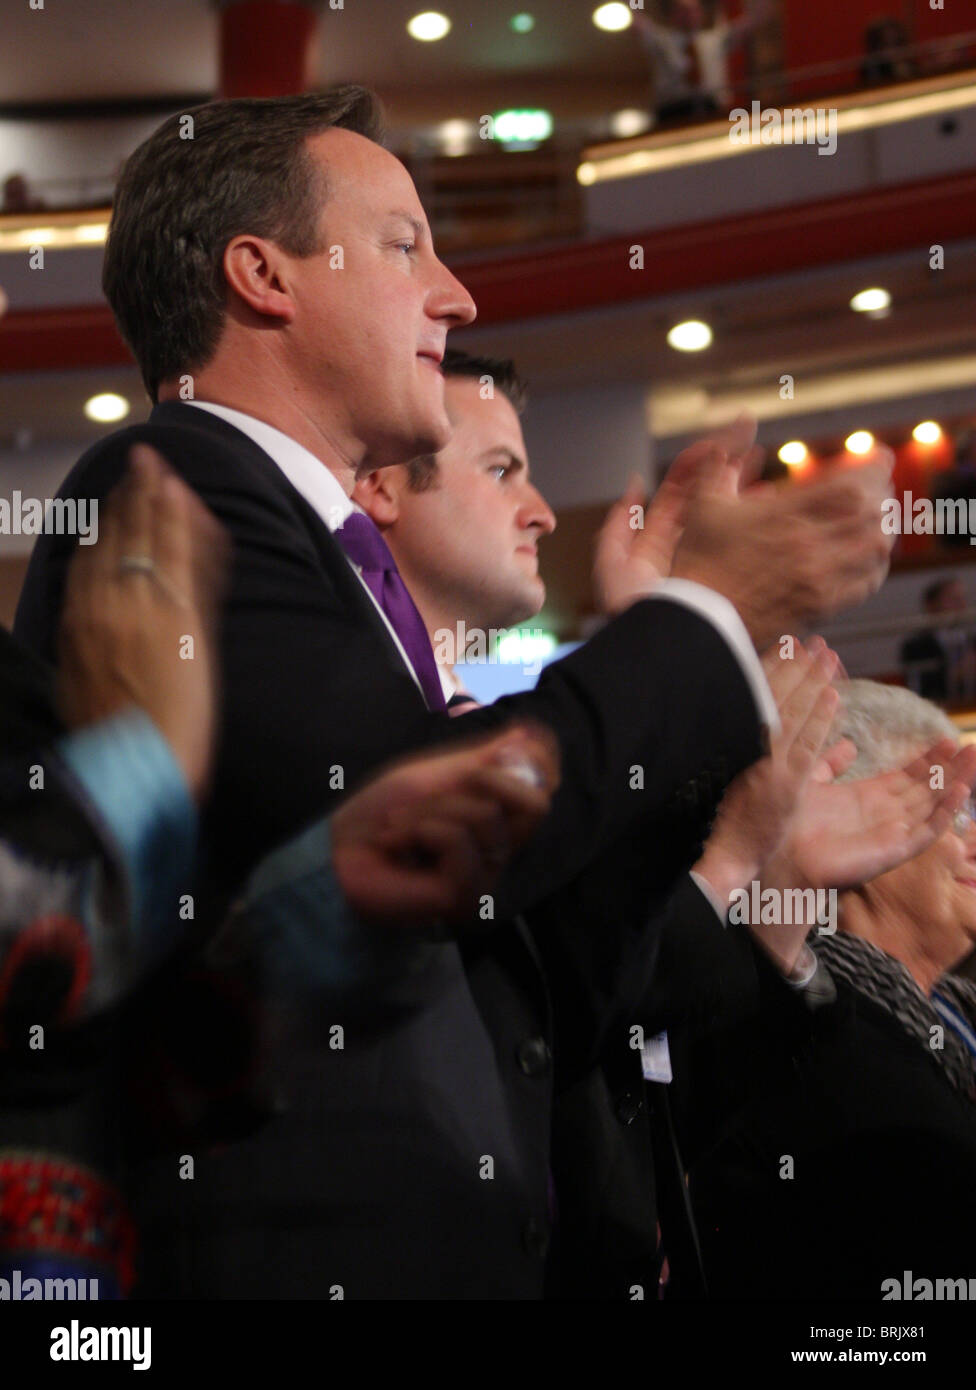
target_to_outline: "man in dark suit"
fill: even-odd
[[[692,812],[681,846],[688,855],[720,787],[760,752],[762,723],[776,718],[753,648],[809,615],[856,601],[880,583],[889,550],[879,526],[882,473],[870,469],[787,495],[741,500],[729,494],[727,459],[696,455],[671,482],[644,553],[622,562],[612,584],[618,617],[584,649],[547,671],[536,692],[470,715],[470,731],[529,716],[553,729],[565,771],[551,814],[507,870],[474,931],[446,940],[405,983],[404,1009],[378,1033],[354,1034],[341,1052],[306,1031],[283,1108],[255,1142],[208,1161],[192,1188],[212,1192],[195,1237],[201,1257],[187,1285],[214,1291],[311,1295],[341,1284],[357,1295],[539,1295],[550,1223],[548,1168],[551,1085],[549,1001],[534,945],[515,918],[569,888],[603,854],[594,893],[647,906],[678,870],[646,850],[678,801]],[[424,214],[405,169],[376,143],[373,103],[359,88],[316,96],[218,103],[169,122],[130,158],[119,187],[106,259],[105,287],[156,404],[149,422],[103,440],[71,472],[64,493],[104,496],[134,440],[151,440],[227,526],[235,551],[223,629],[223,733],[204,831],[210,893],[225,903],[259,856],[331,808],[385,759],[459,734],[443,713],[394,570],[375,554],[352,562],[348,494],[356,475],[441,447],[449,435],[440,365],[447,330],[474,317],[470,298],[434,255]],[[39,650],[51,650],[70,541],[43,536],[32,560],[16,623]],[[185,1215],[190,1204],[172,1169],[157,1204]],[[654,548],[670,536],[671,589],[664,590]],[[647,770],[642,792],[631,789],[635,765]]]

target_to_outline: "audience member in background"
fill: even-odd
[[[932,500],[937,505],[942,502],[950,506],[955,514],[968,518],[976,505],[976,429],[966,428],[958,433],[954,441],[954,458],[952,466],[935,474],[932,486]],[[938,536],[934,543],[937,549],[955,549],[965,547],[967,558],[970,554],[970,530],[968,524],[957,524],[956,529]]]
[[[771,12],[771,0],[754,0],[739,19],[731,21],[724,19],[720,6],[714,22],[709,25],[703,0],[661,0],[661,23],[642,10],[633,11],[634,26],[650,56],[653,74],[653,99],[658,124],[709,119],[727,112],[732,104],[732,92],[729,81],[728,56],[736,47],[745,43],[758,26],[767,20]]]
[[[976,937],[976,831],[971,800],[921,853],[858,885],[839,859],[832,877],[839,889],[838,931],[812,935],[813,953],[837,995],[829,1007],[813,1007],[802,1024],[768,1006],[749,1019],[734,1021],[698,1006],[694,1024],[672,1036],[679,1119],[710,1293],[729,1298],[882,1298],[889,1278],[901,1289],[905,1269],[924,1279],[971,1277],[976,1243],[976,985],[946,974],[969,952]],[[855,680],[841,687],[842,706],[833,730],[857,751],[839,781],[869,808],[877,788],[911,757],[929,768],[935,739],[945,739],[938,763],[954,756],[958,734],[943,712],[904,689]],[[753,825],[777,816],[763,800],[762,781],[747,774],[731,791],[717,830],[745,816]],[[801,868],[789,843],[762,872],[762,888],[806,886],[819,880]],[[800,957],[809,923],[764,927],[765,943],[786,968]],[[731,1106],[734,1118],[715,1142],[713,1114]]]
[[[972,698],[976,690],[976,648],[971,627],[951,624],[951,615],[966,611],[968,605],[964,585],[957,576],[936,581],[924,593],[924,613],[934,620],[942,622],[906,640],[901,647],[901,657],[909,687],[925,699],[957,703]]]
[[[44,209],[46,205],[43,199],[33,191],[25,175],[21,173],[13,173],[6,178],[3,185],[0,211],[11,214],[21,213]]]
[[[906,27],[900,20],[890,17],[883,17],[874,21],[867,27],[864,37],[864,56],[861,66],[861,80],[867,86],[910,80],[919,75],[919,66],[911,50],[910,40]]]
[[[641,1056],[631,1045],[635,1019],[659,1031],[718,995],[724,1016],[747,1017],[762,1007],[804,1025],[807,998],[821,998],[808,958],[799,971],[804,1000],[782,980],[797,964],[770,957],[760,930],[755,945],[745,930],[722,932],[729,891],[749,883],[786,835],[785,814],[791,812],[790,845],[805,872],[816,877],[841,865],[849,880],[894,864],[930,842],[950,818],[940,794],[919,787],[919,775],[873,784],[869,808],[851,787],[807,787],[838,699],[828,686],[837,662],[820,641],[782,661],[777,648],[763,660],[784,726],[774,738],[774,754],[742,776],[764,779],[763,817],[733,813],[660,919],[646,919],[645,937],[666,933],[647,994],[648,962],[633,946],[642,934],[616,914],[592,915],[585,932],[552,914],[536,937],[548,970],[557,1023],[555,1135],[560,1140],[554,1155],[560,1210],[558,1276],[551,1291],[578,1296],[624,1296],[635,1281],[652,1288],[656,1278],[655,1215],[660,1213],[671,1260],[686,1293],[695,1256],[682,1201],[662,1087],[655,1084],[655,1057],[668,1054],[666,1041]],[[447,685],[452,655],[443,634],[465,631],[470,637],[525,620],[539,611],[546,593],[537,568],[536,541],[553,527],[552,512],[529,479],[527,454],[518,415],[527,394],[511,363],[450,350],[444,358],[446,404],[455,432],[445,449],[401,467],[374,471],[358,482],[353,495],[381,529],[426,621]],[[613,510],[598,544],[596,575],[599,592],[611,591],[626,551],[644,552],[644,536],[630,528],[631,506],[644,498],[638,491]],[[602,991],[614,995],[615,1019],[595,1048],[590,1033]],[[949,770],[956,806],[969,789],[960,779],[976,768],[975,751]],[[742,423],[719,436],[740,452],[750,453],[751,433]],[[640,1100],[642,1059],[651,1100],[650,1116]],[[608,1187],[614,1202],[602,1209],[592,1196]],[[567,1148],[578,1156],[567,1172],[560,1161]],[[716,1131],[727,1112],[715,1106]]]
[[[0,628],[0,704],[3,714],[0,754],[0,1264],[3,1276],[97,1278],[99,1298],[126,1293],[133,1279],[134,1231],[118,1189],[120,1104],[114,1009],[174,944],[172,907],[193,864],[197,802],[207,784],[214,730],[213,627],[222,553],[219,528],[193,494],[164,469],[150,449],[136,449],[130,476],[103,510],[98,544],[80,549],[68,581],[56,699],[51,672]],[[191,637],[197,659],[179,661],[179,646]]]
[[[464,658],[465,638],[480,640],[482,657],[487,661],[486,634],[506,630],[539,612],[546,589],[539,574],[538,542],[555,529],[555,515],[530,479],[526,447],[519,419],[527,395],[511,361],[471,355],[448,348],[443,361],[446,407],[454,430],[450,441],[439,453],[420,456],[403,466],[373,471],[357,481],[352,497],[379,527],[426,625],[449,706],[456,711],[464,700],[452,667]]]

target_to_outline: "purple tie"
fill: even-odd
[[[362,578],[389,620],[418,678],[429,708],[433,710],[445,710],[446,704],[429,637],[421,617],[398,571],[393,557],[380,531],[368,516],[355,510],[333,534],[352,563],[360,569]]]

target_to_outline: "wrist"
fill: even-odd
[[[725,847],[717,847],[709,842],[693,871],[706,882],[718,899],[728,908],[732,894],[746,887],[758,878],[760,865],[757,858],[744,850],[740,853]]]

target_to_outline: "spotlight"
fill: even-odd
[[[439,40],[446,36],[451,27],[451,21],[444,15],[438,12],[430,11],[417,14],[407,23],[407,31],[416,41],[431,42]]]
[[[866,455],[872,450],[875,444],[875,438],[870,432],[862,430],[855,432],[848,436],[845,442],[845,448],[851,453],[857,455]]]
[[[853,296],[850,302],[850,308],[856,312],[867,313],[876,313],[888,309],[891,303],[891,296],[887,290],[875,287],[864,290]]]
[[[88,419],[100,423],[109,423],[118,421],[126,417],[130,410],[130,404],[128,400],[120,395],[110,392],[95,394],[84,404],[84,413]]]
[[[509,22],[511,30],[519,34],[525,34],[530,32],[535,26],[535,20],[533,15],[525,12],[521,12],[512,16]]]
[[[942,431],[938,423],[931,421],[925,421],[920,423],[913,429],[913,438],[919,443],[927,445],[934,445],[942,439]]]
[[[592,19],[596,27],[608,32],[618,32],[627,29],[632,24],[632,15],[628,6],[622,3],[606,3],[601,5],[593,12]]]
[[[708,324],[697,320],[689,320],[677,324],[667,333],[667,343],[673,348],[680,351],[691,352],[704,350],[710,345],[713,339],[712,331]]]
[[[619,138],[627,138],[638,135],[646,130],[649,124],[648,112],[634,108],[626,108],[618,111],[611,117],[610,124],[613,135]]]
[[[796,467],[803,464],[808,457],[808,451],[806,445],[801,441],[790,441],[782,445],[778,452],[778,459],[789,467]]]

